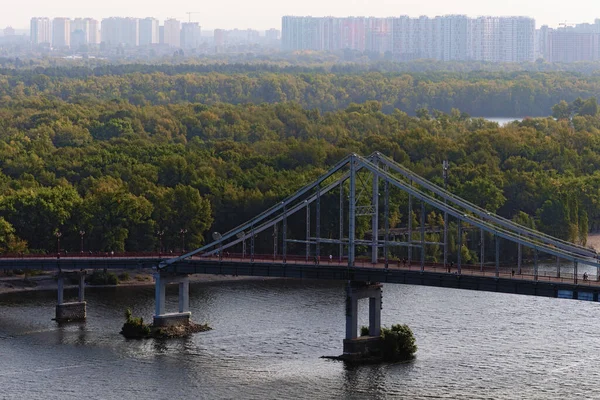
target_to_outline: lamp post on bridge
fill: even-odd
[[[86,232],[84,230],[80,230],[79,232],[81,240],[80,243],[80,253],[83,254],[84,248],[84,236]]]
[[[180,232],[182,244],[182,254],[186,253],[185,252],[185,235],[188,231],[187,229],[183,228],[179,230],[181,231]]]
[[[156,233],[159,239],[159,245],[158,254],[159,258],[161,257],[162,243],[162,238],[165,232],[163,231],[165,230],[158,230]]]
[[[53,234],[56,236],[57,240],[57,258],[60,258],[60,238],[62,235],[62,233],[58,230]]]

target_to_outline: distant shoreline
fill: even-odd
[[[25,280],[23,275],[9,277],[0,275],[0,296],[4,294],[20,292],[37,291],[52,291],[57,290],[57,284],[52,273],[44,273],[46,274],[31,277]],[[130,279],[126,281],[120,281],[118,285],[103,285],[99,286],[93,285],[85,286],[88,288],[113,287],[141,287],[154,285],[154,282],[151,270],[134,271],[124,269],[111,271],[118,275],[126,272],[130,275]],[[190,282],[223,282],[273,279],[273,278],[254,276],[238,276],[220,275],[194,274],[190,276]],[[65,288],[76,288],[78,285],[66,285]]]

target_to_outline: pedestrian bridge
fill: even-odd
[[[106,268],[155,268],[156,290],[155,324],[188,318],[188,274],[219,274],[347,281],[346,339],[349,343],[357,337],[356,320],[356,302],[365,296],[370,299],[370,335],[378,336],[380,321],[381,283],[398,283],[598,301],[598,255],[594,250],[556,238],[518,224],[475,205],[412,172],[380,153],[375,153],[366,158],[351,153],[321,177],[252,219],[225,233],[213,233],[213,242],[180,256],[160,257],[154,255],[112,256],[0,257],[0,268],[71,270]],[[179,313],[167,314],[164,308],[165,286],[169,283],[178,283],[180,288]],[[393,211],[409,216],[402,227],[391,226]],[[432,212],[443,217],[443,222],[435,224],[426,218]],[[475,262],[464,263],[464,254],[477,255]],[[400,206],[389,201],[400,197],[406,199]],[[273,252],[264,254],[265,246]]]

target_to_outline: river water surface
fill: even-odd
[[[406,323],[413,329],[419,348],[416,360],[407,364],[349,367],[340,362],[321,359],[322,355],[340,355],[344,330],[344,283],[280,280],[192,284],[190,306],[195,322],[208,322],[214,329],[188,338],[163,342],[126,340],[118,334],[126,307],[131,307],[134,314],[150,319],[154,304],[152,287],[86,290],[89,317],[86,323],[61,326],[52,321],[55,303],[55,293],[31,292],[0,296],[0,399],[188,399],[330,399],[335,398],[358,399],[402,398],[411,399],[563,399],[600,398],[600,303],[404,285],[384,285],[382,324]],[[360,304],[360,324],[367,325],[368,310],[366,301]],[[168,295],[170,309],[176,309],[177,294],[174,286]]]

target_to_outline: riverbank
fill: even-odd
[[[45,273],[33,276],[16,275],[12,276],[7,276],[0,272],[0,295],[7,293],[30,291],[48,291],[57,290],[57,283],[54,277],[54,273]],[[129,279],[119,279],[119,287],[133,287],[154,285],[153,270],[149,269],[139,270],[124,270],[111,270],[110,272],[114,273],[118,276],[127,276]],[[232,276],[218,275],[194,274],[190,276],[190,282],[218,282],[252,280],[264,280],[269,278],[253,276]],[[77,285],[65,285],[66,288],[77,287]],[[100,287],[91,285],[87,287]]]
[[[600,251],[600,233],[592,233],[588,234],[587,242],[587,246],[592,248],[598,251]]]

